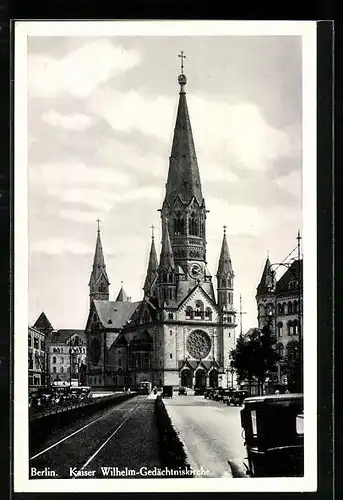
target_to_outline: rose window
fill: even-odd
[[[198,359],[202,359],[206,357],[209,353],[211,349],[211,342],[210,338],[206,332],[199,330],[195,330],[189,334],[187,341],[187,349],[189,353],[193,358]]]

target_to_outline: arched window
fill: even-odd
[[[53,356],[52,362],[54,363],[52,364],[56,364],[56,356]]]
[[[54,346],[53,351],[55,354],[57,351],[57,350]]]
[[[54,366],[53,369],[53,373],[56,373],[56,366]]]
[[[282,336],[283,332],[283,323],[281,322],[280,321],[277,325],[277,336],[280,337]]]
[[[288,321],[287,324],[287,330],[288,336],[291,336],[292,335],[292,331],[293,323],[292,321]]]
[[[195,317],[203,319],[204,315],[204,306],[202,301],[198,300],[195,304],[195,311],[194,315]]]
[[[281,357],[283,356],[284,348],[283,344],[282,343],[278,343],[277,346],[277,352]]]
[[[189,219],[189,234],[194,236],[198,236],[198,221],[197,221],[195,212],[192,212]]]
[[[211,308],[207,307],[205,313],[205,315],[206,319],[211,320],[212,320],[212,312]]]
[[[228,297],[228,302],[231,306],[233,302],[233,296],[232,292],[229,292]]]
[[[189,319],[193,319],[194,315],[193,312],[193,308],[191,306],[187,306],[185,313],[186,313],[186,318]]]
[[[295,299],[293,302],[293,313],[297,313],[298,311],[298,303]]]
[[[295,336],[298,335],[298,322],[299,321],[295,320],[293,322],[293,330],[292,334]]]
[[[283,312],[283,304],[280,304],[279,302],[278,307],[278,314],[281,314],[282,316]]]
[[[62,365],[64,363],[64,359],[62,355],[60,360],[61,362]]]
[[[288,303],[288,314],[292,314],[293,310],[292,306],[292,302],[290,300]]]
[[[63,373],[64,373],[64,369],[61,365],[60,372]]]

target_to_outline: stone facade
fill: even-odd
[[[37,388],[45,386],[46,382],[47,369],[46,362],[46,334],[33,327],[28,327],[28,376],[29,390],[33,390]]]
[[[85,331],[89,353],[87,365],[88,383],[94,387],[136,387],[146,379],[154,385],[193,386],[225,385],[225,370],[230,360],[230,351],[234,346],[234,333],[236,325],[236,312],[233,305],[234,275],[225,229],[222,244],[215,284],[207,265],[206,254],[206,207],[202,192],[199,170],[185,93],[186,76],[182,74],[179,79],[180,88],[178,108],[170,158],[165,197],[161,207],[162,241],[160,256],[158,260],[153,235],[144,285],[144,295],[140,302],[131,302],[122,288],[115,301],[109,301],[109,286],[99,229],[98,233],[90,282],[90,309]]]
[[[86,368],[87,348],[85,335],[82,330],[54,330],[50,335],[47,344],[47,354],[48,372],[49,384],[59,383],[61,385],[69,385],[71,380],[77,380],[80,385],[86,385]]]
[[[302,260],[294,262],[285,272],[277,282],[274,282],[269,259],[267,259],[261,281],[257,289],[257,293],[256,297],[258,314],[258,325],[261,329],[268,321],[271,325],[277,341],[276,348],[281,357],[281,361],[278,367],[278,382],[286,383],[285,376],[282,369],[284,359],[287,356],[291,358],[296,356],[299,349],[299,328],[301,331],[302,325],[303,295],[302,294]]]

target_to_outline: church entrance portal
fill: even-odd
[[[195,386],[198,387],[206,387],[206,375],[204,370],[197,370],[195,378]]]
[[[190,370],[188,369],[186,369],[181,372],[181,386],[189,388],[192,388],[192,374]]]
[[[209,386],[215,388],[213,387],[218,387],[218,374],[217,370],[211,370],[210,374],[209,375]]]

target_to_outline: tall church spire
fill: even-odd
[[[150,252],[146,277],[143,289],[146,296],[151,296],[151,287],[157,275],[158,263],[155,245],[154,236],[154,226],[151,226],[152,231]]]
[[[226,226],[222,226],[224,227],[224,231],[222,245],[221,250],[218,267],[217,276],[220,275],[228,275],[233,274],[233,271],[231,259],[228,246],[226,235]]]
[[[180,56],[182,61],[181,72],[178,78],[178,83],[180,84],[180,88],[178,108],[170,159],[169,171],[166,189],[166,200],[171,206],[178,194],[183,202],[189,203],[194,195],[200,206],[203,202],[200,178],[196,154],[186,97],[185,87],[187,82],[186,76],[183,72],[183,50]]]
[[[217,273],[218,304],[221,310],[233,311],[233,282],[234,274],[230,255],[226,235],[226,226],[224,226],[223,238]]]
[[[173,253],[170,238],[168,224],[167,220],[164,220],[162,232],[162,241],[161,252],[160,257],[159,270],[174,270],[175,268]]]
[[[89,283],[90,291],[90,301],[95,300],[109,300],[109,287],[110,283],[107,274],[105,262],[103,252],[99,225],[100,221],[98,218],[97,223],[98,223],[97,236],[95,249],[93,262],[93,266],[91,274]]]

